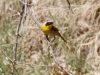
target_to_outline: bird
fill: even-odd
[[[59,32],[59,29],[52,25],[55,23],[52,21],[46,21],[43,25],[42,23],[42,28],[41,29],[46,36],[47,39],[50,43],[50,41],[48,37],[49,36],[53,36],[54,38],[53,42],[55,40],[55,36],[57,36],[61,37],[62,40],[67,43],[66,41]]]

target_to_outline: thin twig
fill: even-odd
[[[17,75],[20,75],[15,66],[14,65],[14,69],[17,73]]]
[[[56,65],[58,66],[64,71],[70,75],[72,75],[72,74],[65,70],[57,61],[54,54],[52,46],[50,46],[50,50],[52,51],[52,55],[54,59]],[[41,27],[39,23],[35,17],[31,14],[29,10],[28,11],[28,12],[31,17],[39,28],[40,30],[41,28]],[[50,45],[50,42],[49,43]]]
[[[66,0],[68,4],[68,7],[72,14],[74,14],[71,7],[69,0]]]
[[[24,11],[24,14],[23,13],[22,26],[26,18],[27,15],[27,0],[25,0],[24,6],[25,5],[25,7],[23,11]],[[24,2],[24,1],[23,2]]]
[[[54,58],[55,64],[59,67],[65,72],[70,75],[73,75],[71,73],[67,71],[58,63],[54,54],[54,52],[52,46],[50,45],[50,50],[51,50],[53,58]],[[34,21],[39,28],[40,30],[41,28],[41,26],[37,20],[32,14],[28,8],[28,13],[30,16]],[[49,44],[52,44],[50,42],[49,42]],[[69,5],[70,7],[70,4]]]
[[[21,24],[22,19],[23,17],[25,5],[23,4],[21,13],[20,14],[19,22],[18,23],[16,31],[16,36],[15,41],[14,52],[14,56],[12,66],[13,64],[12,71],[11,75],[14,75],[14,72],[16,63],[14,62],[16,62],[17,52],[18,40],[19,35],[19,31]],[[16,68],[16,70],[17,70],[17,69]]]
[[[8,57],[8,56],[4,50],[0,49],[8,61],[9,60],[11,62],[13,62],[13,59],[12,61],[10,57]]]
[[[6,59],[12,63],[13,63],[13,60],[9,59],[11,58],[9,57],[8,56],[4,50],[0,49],[6,58]],[[16,68],[14,66],[14,68],[18,75],[19,75],[19,74]]]
[[[57,61],[55,56],[54,51],[51,45],[50,46],[50,50],[52,54],[55,64],[59,67],[65,72],[70,75],[72,75],[72,74],[63,68]],[[50,44],[49,40],[48,43]]]
[[[25,12],[29,11],[28,12],[28,13],[37,25],[39,28],[40,30],[41,28],[41,27],[38,21],[37,20],[32,14],[29,9],[26,9]],[[25,4],[25,8],[27,8],[27,0],[24,1],[26,2],[24,2],[20,0],[22,3],[23,4]]]
[[[28,12],[30,16],[34,21],[41,31],[41,26],[39,22],[37,20],[32,14],[28,8]]]
[[[18,0],[23,4],[33,6],[35,5],[33,4],[28,4],[28,3],[21,0]]]
[[[72,75],[72,74],[64,69],[57,61],[54,54],[52,46],[50,46],[50,50],[52,51],[52,55],[54,59],[56,65],[62,69],[64,71],[70,75]],[[30,12],[29,10],[29,13],[31,17],[39,28],[40,30],[40,25],[36,19]],[[50,45],[50,42],[49,43]]]

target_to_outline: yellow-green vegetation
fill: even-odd
[[[99,75],[100,73],[100,40],[99,42],[100,36],[100,0],[69,0],[71,3],[72,9],[74,13],[73,15],[68,8],[68,5],[66,1],[67,0],[32,0],[34,1],[28,0],[29,2],[27,3],[32,3],[35,5],[33,6],[29,6],[30,11],[32,11],[32,14],[36,17],[37,21],[41,24],[48,20],[53,20],[54,22],[54,26],[58,28],[63,36],[67,41],[67,44],[60,39],[62,38],[56,37],[57,38],[53,43],[52,42],[55,55],[58,62],[61,65],[67,70],[75,75]],[[18,38],[17,57],[17,61],[16,68],[19,74],[22,75],[64,75],[61,69],[58,68],[55,64],[52,56],[48,47],[49,46],[45,37],[41,30],[37,27],[35,23],[32,19],[28,14],[24,20],[24,23],[21,24],[21,27],[19,33],[21,37]],[[15,44],[16,29],[18,24],[19,16],[22,7],[22,3],[18,0],[0,0],[0,75],[10,75],[12,70],[12,63],[6,58],[8,57],[13,60],[14,54],[13,56],[14,42]],[[16,71],[14,75],[18,75]]]

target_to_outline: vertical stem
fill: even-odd
[[[20,17],[18,23],[16,31],[15,43],[14,48],[14,56],[12,66],[13,64],[12,68],[12,72],[11,75],[14,75],[14,73],[16,62],[15,64],[17,57],[17,49],[18,43],[19,31],[21,24],[21,22],[23,18],[24,11],[25,5],[23,3],[21,14],[20,12]]]
[[[69,0],[66,0],[68,4],[68,7],[72,14],[74,14],[71,7]]]

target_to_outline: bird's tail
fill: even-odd
[[[60,36],[62,40],[67,43],[67,41],[62,37],[60,33],[59,34],[59,38]]]

